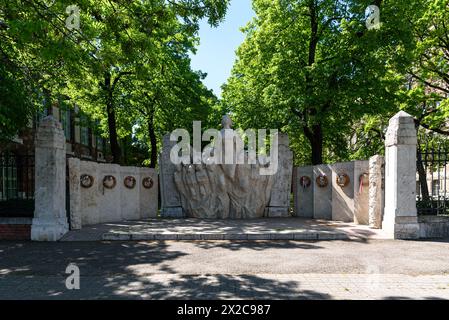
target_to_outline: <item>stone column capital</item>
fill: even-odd
[[[389,120],[389,124],[388,129],[386,135],[385,146],[387,147],[395,145],[417,145],[417,137],[414,119],[411,115],[403,111],[400,111],[394,116]]]

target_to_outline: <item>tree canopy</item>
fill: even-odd
[[[0,139],[9,139],[22,128],[39,108],[63,97],[68,104],[77,104],[83,113],[99,123],[101,135],[108,139],[113,162],[125,163],[122,156],[129,144],[146,154],[144,164],[155,167],[162,135],[176,128],[190,129],[194,120],[201,120],[207,126],[217,127],[221,114],[230,112],[237,127],[245,128],[276,128],[289,134],[296,164],[314,164],[368,157],[382,151],[387,120],[399,110],[403,109],[415,116],[417,127],[448,135],[449,97],[449,0],[410,0],[405,2],[387,0],[252,0],[256,16],[242,28],[246,38],[236,52],[237,58],[230,77],[223,87],[222,99],[218,99],[202,82],[207,74],[191,69],[189,54],[197,49],[199,23],[203,18],[216,27],[225,17],[230,0],[77,0],[76,5],[80,15],[79,28],[68,28],[66,21],[71,11],[66,11],[73,3],[67,0],[0,0]],[[370,4],[379,7],[379,26],[368,27],[377,20],[368,19]]]

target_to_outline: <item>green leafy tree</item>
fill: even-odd
[[[405,17],[412,8],[408,5],[400,5],[395,1],[377,1],[382,11],[380,28],[368,30],[365,25],[365,10],[371,1],[297,0],[253,0],[253,7],[257,16],[243,29],[247,37],[237,52],[238,58],[231,76],[224,88],[222,107],[232,113],[241,126],[274,127],[289,133],[298,160],[318,164],[326,161],[347,159],[351,157],[348,139],[352,131],[352,125],[366,115],[386,114],[397,107],[397,91],[404,81],[402,74],[398,71],[408,66],[413,40],[410,24]],[[304,157],[304,151],[311,155],[307,161]]]

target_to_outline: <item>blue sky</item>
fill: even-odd
[[[191,63],[193,70],[200,70],[208,74],[205,80],[203,81],[208,88],[213,90],[216,95],[220,97],[221,91],[220,86],[225,83],[229,76],[235,60],[235,51],[244,39],[244,34],[238,29],[247,24],[255,14],[252,9],[251,4],[251,0],[232,0],[224,21],[216,28],[210,27],[205,20],[201,22],[199,31],[200,43],[196,55],[191,55]]]

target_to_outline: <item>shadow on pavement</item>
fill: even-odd
[[[205,299],[220,298],[271,299],[330,299],[327,294],[309,290],[301,290],[299,282],[270,279],[254,275],[229,275],[225,274],[201,275],[178,274],[165,263],[189,254],[175,250],[169,250],[169,244],[162,242],[146,242],[98,243],[94,245],[84,242],[72,242],[56,246],[50,243],[39,243],[21,242],[11,243],[1,242],[0,247],[0,299]],[[259,250],[275,245],[285,248],[299,248],[309,249],[320,247],[309,244],[291,242],[261,243],[229,243],[231,251],[243,247]],[[65,286],[66,277],[65,270],[69,263],[74,263],[81,269],[80,290],[68,290]],[[141,264],[154,265],[159,268],[156,274],[138,274],[140,271],[129,267]]]

